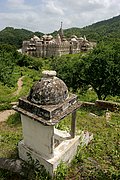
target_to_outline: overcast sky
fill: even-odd
[[[18,28],[23,28],[34,31],[39,31],[45,33],[53,32],[54,30],[58,30],[60,26],[60,22],[63,21],[63,28],[78,27],[83,27],[102,20],[108,19],[114,16],[116,16],[120,14],[120,0],[0,0],[0,30],[8,26]]]

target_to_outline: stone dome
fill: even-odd
[[[72,42],[77,42],[76,38],[72,38],[71,41]]]
[[[41,37],[45,40],[46,40],[48,36],[49,35],[45,34]]]
[[[73,38],[77,39],[77,36],[76,35],[72,35],[71,38]]]
[[[40,38],[35,35],[34,34],[33,40],[38,41],[40,41]]]
[[[29,96],[27,98],[29,101],[39,105],[55,105],[64,102],[68,97],[68,89],[64,82],[60,79],[56,77],[56,71],[44,71],[42,72],[43,76],[42,79],[34,84],[30,91]]]
[[[82,37],[80,37],[79,40],[83,41],[85,39]]]
[[[53,36],[52,35],[48,35],[47,38],[49,40],[53,39]]]

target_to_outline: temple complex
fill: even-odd
[[[62,27],[62,23],[61,21],[61,26],[56,37],[54,37],[51,35],[44,35],[40,38],[35,35],[31,39],[27,41],[23,41],[22,49],[22,53],[37,57],[49,57],[60,56],[64,54],[74,54],[78,53],[82,51],[82,52],[92,50],[95,45],[95,43],[88,41],[85,36],[83,37],[77,37],[76,35],[72,35],[70,38],[66,38],[64,35],[63,29]]]

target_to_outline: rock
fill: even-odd
[[[22,165],[23,161],[18,159],[16,159],[18,160],[14,159],[0,158],[0,168],[3,169],[10,170],[8,171],[15,172],[20,174],[24,173],[22,171]]]
[[[95,117],[99,117],[97,115],[93,113],[89,113],[90,116]]]

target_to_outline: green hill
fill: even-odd
[[[103,41],[118,40],[116,39],[120,40],[120,15],[115,17],[114,17],[110,19],[98,22],[93,24],[89,26],[87,26],[83,28],[75,28],[65,29],[64,31],[65,35],[69,36],[73,34],[80,36],[81,34],[81,36],[86,35],[86,37],[90,40],[100,41],[103,40]]]
[[[84,34],[87,38],[88,39],[94,41],[113,41],[120,40],[120,15],[115,17],[114,17],[110,19],[98,22],[91,25],[87,26],[83,28],[74,27],[67,29],[64,30],[64,35],[67,37],[69,37],[74,34],[75,35],[79,36],[77,37],[84,36]],[[56,35],[57,33],[57,31],[56,31],[52,33],[52,35]]]
[[[22,45],[23,40],[27,40],[35,34],[38,36],[40,36],[44,34],[40,32],[35,32],[35,33],[31,31],[24,29],[15,29],[12,27],[7,27],[1,31],[0,32],[0,44],[10,44],[16,46],[18,48],[20,48]]]
[[[73,27],[68,29],[64,29],[64,33],[66,37],[69,37],[74,34],[78,36],[78,37],[86,35],[84,36],[88,37],[86,38],[92,41],[98,41],[96,42],[102,41],[102,40],[107,42],[120,41],[120,15],[110,19],[98,22],[91,25],[83,28]],[[35,33],[31,31],[23,29],[15,29],[12,27],[7,27],[1,31],[0,32],[0,43],[3,44],[9,44],[14,45],[18,48],[20,48],[22,46],[22,42],[23,40],[27,40],[33,36],[33,34],[34,34],[40,37],[41,36],[44,34],[41,32],[35,32]],[[54,37],[59,32],[55,31],[52,33],[51,33]]]
[[[87,27],[83,28],[82,30],[86,35],[87,33],[88,38],[91,38],[97,40],[97,39],[100,40],[109,40],[120,39],[120,15],[115,17],[114,17],[110,19],[99,22]]]

